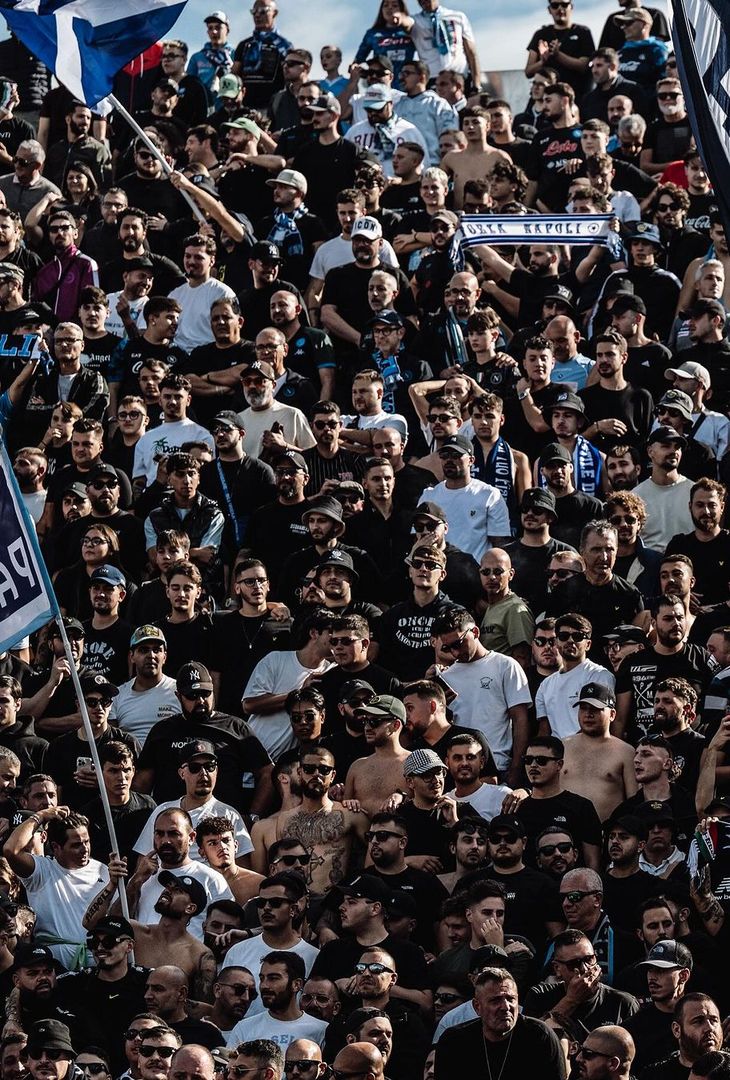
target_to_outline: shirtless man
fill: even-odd
[[[299,764],[302,795],[302,806],[280,814],[277,823],[277,838],[292,837],[300,840],[305,849],[312,854],[307,869],[307,882],[313,895],[321,895],[344,878],[347,873],[353,838],[357,837],[363,842],[370,821],[364,812],[350,810],[330,799],[328,792],[335,779],[335,758],[329,750],[321,747],[302,751]]]
[[[214,869],[222,874],[236,901],[243,906],[256,894],[263,878],[260,874],[242,867],[236,863],[236,840],[229,819],[222,816],[209,816],[199,822],[196,831],[196,838],[201,857]]]
[[[564,740],[565,754],[561,788],[583,796],[592,801],[601,820],[606,821],[619,804],[636,793],[638,789],[633,766],[634,750],[631,745],[609,734],[610,725],[616,714],[616,700],[613,690],[601,683],[591,682],[582,687],[578,703],[578,718],[580,732]]]
[[[490,123],[490,116],[487,110],[479,106],[470,106],[460,112],[460,125],[466,140],[466,148],[461,151],[449,151],[442,160],[442,168],[453,177],[454,209],[459,210],[463,209],[464,193],[464,185],[468,180],[475,179],[483,180],[487,177],[495,163],[500,160],[510,163],[511,159],[506,152],[492,147],[487,142]]]
[[[718,210],[713,210],[710,214],[710,223],[709,236],[715,251],[714,257],[722,263],[725,271],[723,293],[721,299],[725,305],[730,304],[730,252],[724,227]],[[691,309],[698,294],[697,287],[699,273],[704,262],[704,257],[698,257],[691,261],[685,272],[681,291],[677,306],[677,311],[685,311]]]
[[[363,715],[365,741],[374,752],[355,761],[347,772],[344,795],[347,800],[356,799],[369,818],[379,810],[395,791],[404,787],[403,763],[409,752],[400,745],[400,733],[405,724],[406,714],[403,703],[389,694],[374,699],[370,704],[361,706],[355,713]]]
[[[287,751],[280,756],[272,772],[272,786],[281,799],[281,810],[254,823],[250,833],[254,849],[252,856],[252,868],[262,874],[267,872],[269,850],[277,838],[278,819],[280,815],[301,805],[301,787],[299,783],[299,750]]]
[[[187,929],[191,919],[206,908],[208,900],[205,888],[199,881],[186,875],[176,875],[169,871],[162,871],[157,879],[164,887],[153,909],[161,916],[157,924],[146,925],[135,920],[129,920],[134,932],[135,962],[150,969],[171,964],[181,969],[187,978],[191,997],[203,1001],[212,1001],[212,986],[216,971],[216,962],[211,950],[190,934]],[[81,922],[87,931],[92,931],[99,920],[108,913],[118,895],[119,883],[127,876],[127,859],[111,855],[109,862],[109,881],[90,903]]]

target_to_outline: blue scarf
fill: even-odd
[[[404,382],[400,367],[396,355],[385,356],[377,349],[372,352],[373,363],[382,376],[384,385],[383,391],[382,406],[384,412],[395,413],[395,392],[398,386]]]
[[[302,204],[290,214],[279,210],[274,213],[274,226],[266,239],[270,242],[276,243],[286,256],[304,255],[304,247],[301,234],[296,224],[297,220],[310,211]]]
[[[254,30],[246,50],[246,67],[256,67],[261,63],[262,46],[267,45],[276,45],[279,39],[278,33],[273,30],[268,31]]]
[[[475,453],[475,463],[479,469],[478,478],[496,488],[502,496],[508,508],[511,522],[516,522],[517,510],[513,476],[513,458],[511,449],[503,438],[499,436],[487,459],[483,461],[483,451],[478,439],[474,439]],[[479,461],[480,457],[484,463],[480,466]]]
[[[397,137],[395,131],[395,121],[392,116],[386,123],[371,124],[375,130],[374,147],[380,154],[383,160],[391,160],[397,145]]]
[[[447,311],[445,326],[446,331],[448,354],[452,364],[466,365],[469,359],[466,346],[462,327],[452,308]]]
[[[231,56],[225,47],[215,47],[210,41],[204,45],[203,50],[212,65],[217,69],[223,68],[224,72],[218,72],[218,74],[222,74],[230,72],[233,61]]]
[[[430,14],[430,18],[432,30],[432,43],[441,55],[448,55],[450,48],[450,40],[448,26],[440,10],[438,9]]]
[[[582,436],[578,434],[572,457],[574,471],[573,482],[576,490],[588,495],[598,497],[602,468],[602,459],[599,451],[587,440]],[[546,487],[547,483],[541,473],[539,479],[539,486]]]

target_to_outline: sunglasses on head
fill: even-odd
[[[155,1055],[167,1060],[172,1058],[178,1048],[165,1046],[153,1046],[149,1044],[142,1044],[139,1048],[139,1055],[144,1058],[150,1058]]]
[[[301,771],[306,775],[311,776],[317,773],[322,776],[329,776],[334,770],[334,766],[321,764],[305,763],[300,765]]]
[[[552,856],[556,851],[562,854],[566,854],[573,849],[573,843],[565,841],[567,842],[560,842],[544,845],[538,849],[538,854],[548,856]]]

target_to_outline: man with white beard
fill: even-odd
[[[304,414],[298,409],[275,400],[277,382],[272,364],[258,358],[241,372],[241,383],[248,407],[236,416],[245,430],[243,442],[245,453],[259,458],[264,450],[281,453],[286,450],[305,450],[315,445],[315,440]],[[257,356],[270,348],[263,340],[273,334],[269,328],[257,335],[255,347]],[[276,334],[285,342],[284,334],[275,330]]]

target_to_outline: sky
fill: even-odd
[[[362,37],[377,15],[379,0],[279,0],[278,28],[295,46],[308,48],[317,59],[323,44],[337,44],[343,49],[343,74]],[[524,67],[527,43],[535,29],[549,21],[546,3],[523,0],[452,0],[453,5],[467,14],[474,29],[482,70],[497,71]],[[205,39],[204,18],[221,5],[226,11],[226,0],[190,0],[173,33],[187,41],[192,51],[201,46]],[[576,0],[574,21],[589,25],[597,41],[607,15],[619,8],[615,0]],[[234,7],[228,2],[228,13],[232,22],[230,40],[235,44],[251,32],[250,4],[246,2]],[[407,0],[410,12],[418,11],[417,0]],[[666,11],[666,0],[653,0],[654,5]],[[320,75],[321,71],[317,63],[313,74]]]

